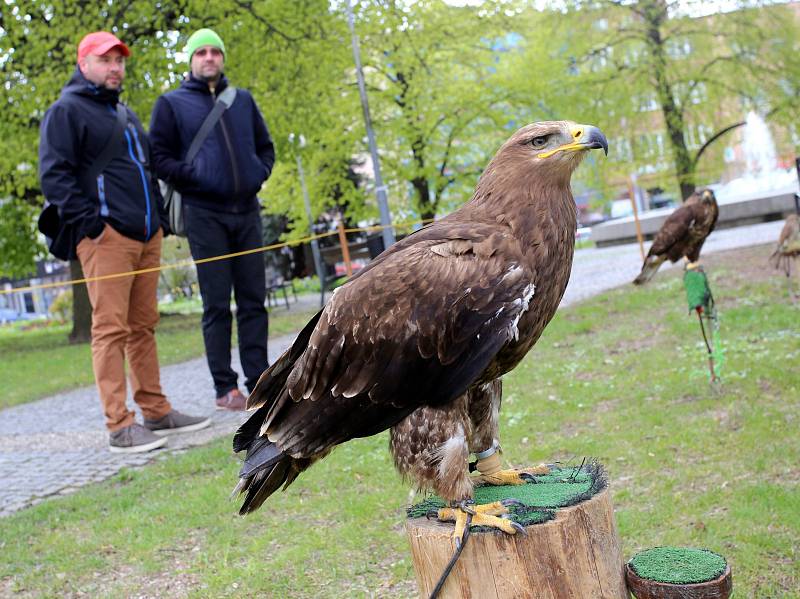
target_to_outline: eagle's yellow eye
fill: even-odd
[[[536,149],[540,149],[544,147],[547,143],[549,136],[540,136],[532,139],[531,142],[532,147]]]

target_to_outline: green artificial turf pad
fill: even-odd
[[[545,522],[555,517],[555,510],[573,505],[590,498],[605,487],[606,483],[603,469],[596,462],[575,468],[553,468],[549,474],[534,476],[534,482],[523,485],[507,485],[499,486],[485,485],[476,487],[474,493],[475,505],[483,505],[506,499],[515,499],[524,505],[509,506],[509,515],[512,520],[524,526]],[[437,496],[432,496],[410,507],[407,512],[409,518],[421,517],[446,506],[446,502]],[[473,526],[471,530],[476,531],[489,530],[485,527]]]
[[[724,557],[708,550],[679,547],[656,547],[639,553],[632,558],[629,563],[636,574],[642,578],[659,582],[678,584],[689,584],[706,582],[718,578],[726,570],[726,561]]]

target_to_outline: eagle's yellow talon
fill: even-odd
[[[497,486],[506,485],[523,485],[529,483],[534,476],[548,474],[550,471],[549,467],[542,465],[540,466],[522,469],[515,469],[503,470],[490,474],[483,474],[476,477],[473,480],[478,483],[484,483]]]
[[[455,528],[452,536],[458,543],[463,538],[469,516],[472,516],[470,526],[485,526],[498,529],[508,534],[525,533],[524,528],[510,519],[497,517],[509,513],[508,508],[503,502],[498,501],[488,504],[463,506],[439,509],[438,515],[439,521],[455,521]]]

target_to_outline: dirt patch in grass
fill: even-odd
[[[714,275],[714,270],[719,270],[723,275],[735,277],[743,281],[763,281],[782,277],[781,273],[771,267],[768,263],[768,259],[773,250],[773,244],[766,244],[755,246],[702,256],[701,260],[705,265],[710,275]]]
[[[585,382],[597,380],[605,378],[606,377],[602,373],[590,371],[578,371],[572,374],[572,378],[578,381]]]
[[[609,349],[609,354],[614,355],[643,352],[658,345],[659,341],[658,334],[654,331],[643,331],[640,337],[619,340],[613,347]]]

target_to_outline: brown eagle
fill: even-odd
[[[787,217],[780,233],[776,248],[769,260],[772,265],[777,269],[783,270],[787,278],[787,284],[790,296],[794,299],[795,295],[791,285],[791,268],[793,260],[800,255],[800,195],[795,193],[795,214],[791,214]]]
[[[719,209],[713,190],[707,189],[699,194],[695,193],[687,199],[685,203],[673,212],[665,221],[659,230],[647,255],[640,273],[632,283],[640,285],[650,280],[664,261],[668,259],[673,263],[685,257],[690,264],[698,261],[701,249],[705,240],[713,230],[718,219]]]
[[[273,492],[292,483],[298,475],[341,443],[391,429],[390,448],[399,471],[422,489],[431,489],[455,507],[448,516],[466,521],[466,512],[456,507],[471,499],[474,481],[468,470],[469,453],[477,455],[477,468],[486,482],[523,484],[526,475],[518,471],[501,471],[498,450],[498,415],[501,393],[500,377],[515,367],[537,340],[559,305],[570,275],[576,226],[576,208],[570,188],[571,175],[589,149],[607,148],[607,140],[597,127],[561,121],[533,123],[518,130],[499,150],[482,175],[472,199],[455,212],[396,243],[338,289],[324,308],[306,325],[293,344],[262,376],[248,400],[248,408],[259,408],[235,433],[233,450],[247,452],[236,490],[247,495],[239,512],[245,514],[258,508]],[[505,506],[495,506],[487,516],[474,516],[473,524],[493,525],[512,533],[516,530],[507,519],[497,518]]]

